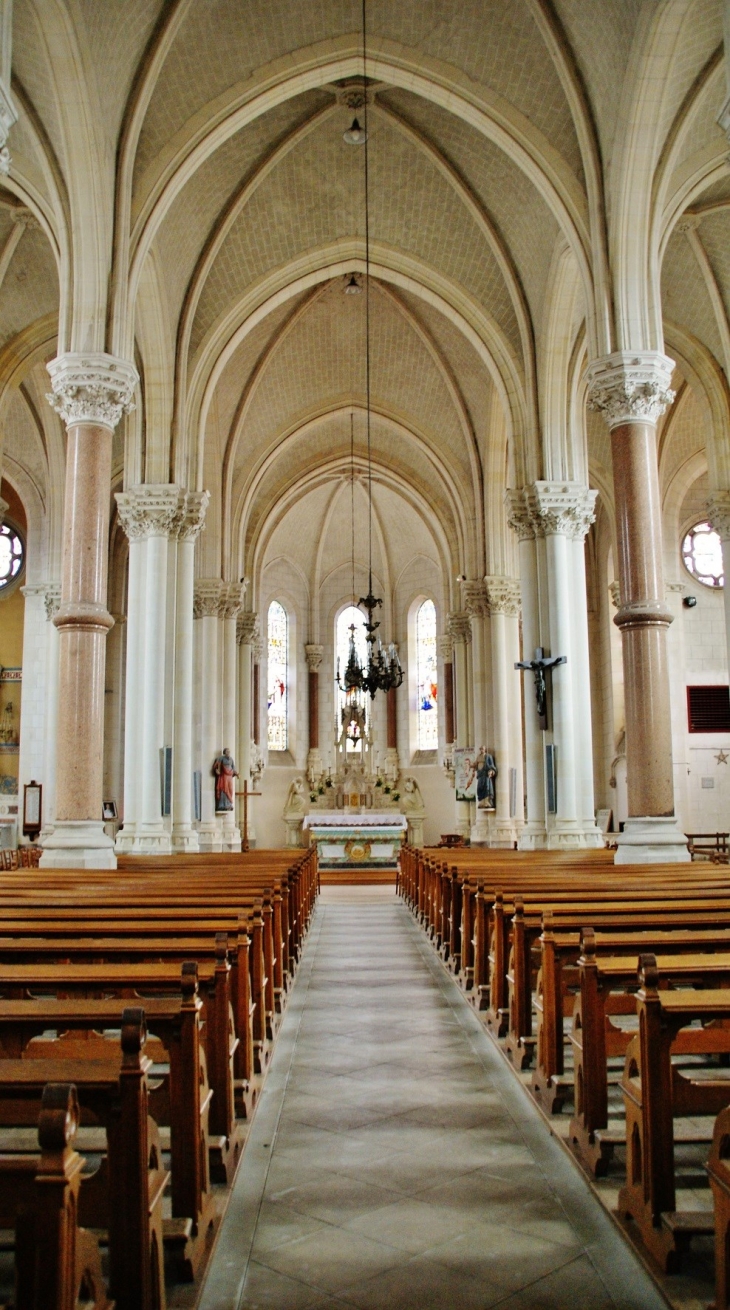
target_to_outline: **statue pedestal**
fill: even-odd
[[[413,847],[421,847],[425,846],[423,825],[424,825],[425,814],[406,814],[407,824],[407,840],[409,845]]]
[[[285,817],[284,822],[286,826],[286,848],[301,848],[304,844],[302,838],[302,828],[304,815],[289,817]]]

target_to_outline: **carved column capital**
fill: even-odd
[[[185,512],[185,491],[175,484],[139,484],[115,495],[120,521],[129,540],[144,540],[154,536],[173,537],[177,534]]]
[[[207,579],[201,578],[194,581],[193,614],[195,620],[205,617],[218,617],[224,583],[219,579]]]
[[[9,507],[8,503],[0,496],[0,527],[3,524],[5,515]]]
[[[512,617],[520,613],[521,594],[521,588],[519,579],[492,575],[485,578],[485,586],[489,613],[502,613]]]
[[[324,653],[324,648],[322,644],[305,644],[305,656],[309,672],[317,672],[321,665]]]
[[[480,580],[468,580],[462,583],[462,596],[465,610],[470,616],[485,617],[488,613],[486,588],[484,582]]]
[[[444,663],[451,663],[453,660],[453,638],[448,632],[437,638],[437,648],[438,654]]]
[[[259,636],[259,617],[256,612],[248,611],[239,614],[237,621],[237,627],[236,636],[238,644],[254,645]]]
[[[11,167],[11,158],[7,144],[9,131],[17,120],[18,116],[10,94],[9,82],[2,76],[0,82],[0,173],[7,175]],[[10,56],[8,56],[8,74],[10,67]]]
[[[134,409],[133,396],[139,377],[135,366],[129,361],[104,353],[75,353],[69,352],[55,358],[47,366],[53,390],[46,398],[68,426],[81,423],[99,424],[114,429],[123,414]]]
[[[470,643],[472,639],[471,620],[470,614],[465,611],[450,612],[447,616],[447,630],[449,635],[454,643],[465,644]]]
[[[588,405],[591,410],[602,413],[610,428],[629,423],[641,422],[655,424],[674,398],[674,392],[669,388],[675,361],[657,351],[619,351],[593,362],[588,368]]]
[[[514,489],[508,489],[505,493],[505,505],[508,525],[514,530],[520,541],[534,539],[536,534],[526,487]]]
[[[186,492],[184,504],[178,530],[178,538],[184,541],[195,540],[203,527],[210,498],[210,494],[208,490],[200,492]]]
[[[237,618],[243,604],[246,585],[245,583],[222,583],[218,611],[219,617],[224,620],[231,620]]]
[[[712,526],[718,534],[723,542],[730,542],[730,490],[719,490],[712,493],[708,502],[708,518]]]
[[[620,599],[620,584],[618,580],[615,580],[609,584],[609,591],[613,607],[617,609],[620,607],[621,600]]]
[[[581,483],[537,481],[527,489],[531,512],[537,535],[563,535],[582,540],[595,520],[595,502],[598,493]]]

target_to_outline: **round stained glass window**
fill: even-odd
[[[722,588],[724,584],[724,573],[721,538],[708,521],[697,523],[686,535],[682,545],[682,555],[685,566],[697,581],[710,588]]]
[[[4,524],[0,528],[0,591],[14,581],[22,570],[24,559],[24,549],[22,541],[17,532],[10,525]]]

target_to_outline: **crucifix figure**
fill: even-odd
[[[235,793],[243,799],[242,852],[249,852],[248,827],[248,799],[252,796],[259,796],[263,793],[249,790],[248,781],[246,778],[243,784],[243,790]]]
[[[533,660],[514,663],[515,669],[532,671],[535,679],[535,687],[539,725],[542,730],[547,730],[547,688],[545,674],[547,670],[568,662],[566,656],[544,657],[543,647],[537,647]]]

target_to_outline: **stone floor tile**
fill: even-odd
[[[266,1193],[267,1201],[273,1205],[279,1203],[287,1209],[308,1215],[331,1224],[343,1225],[348,1221],[400,1199],[400,1194],[381,1186],[365,1183],[349,1176],[319,1171],[316,1176],[300,1183],[300,1185]]]
[[[366,1282],[347,1288],[346,1301],[363,1310],[487,1310],[504,1296],[504,1289],[476,1282],[464,1272],[441,1268],[426,1259],[415,1257],[408,1262]]]
[[[469,1226],[470,1220],[468,1212],[451,1211],[411,1198],[400,1200],[358,1216],[344,1224],[345,1229],[357,1232],[374,1240],[386,1242],[415,1255],[423,1252],[437,1243],[456,1236]]]
[[[616,1304],[595,1272],[586,1256],[581,1256],[498,1303],[500,1310],[616,1310]],[[661,1305],[659,1300],[655,1303]]]
[[[321,1300],[321,1292],[311,1286],[296,1279],[285,1276],[252,1260],[247,1269],[242,1298],[235,1310],[308,1310]]]
[[[347,1288],[381,1273],[404,1261],[403,1253],[395,1248],[339,1228],[328,1226],[309,1236],[274,1249],[267,1256],[267,1266],[289,1277],[331,1293],[341,1293]]]

